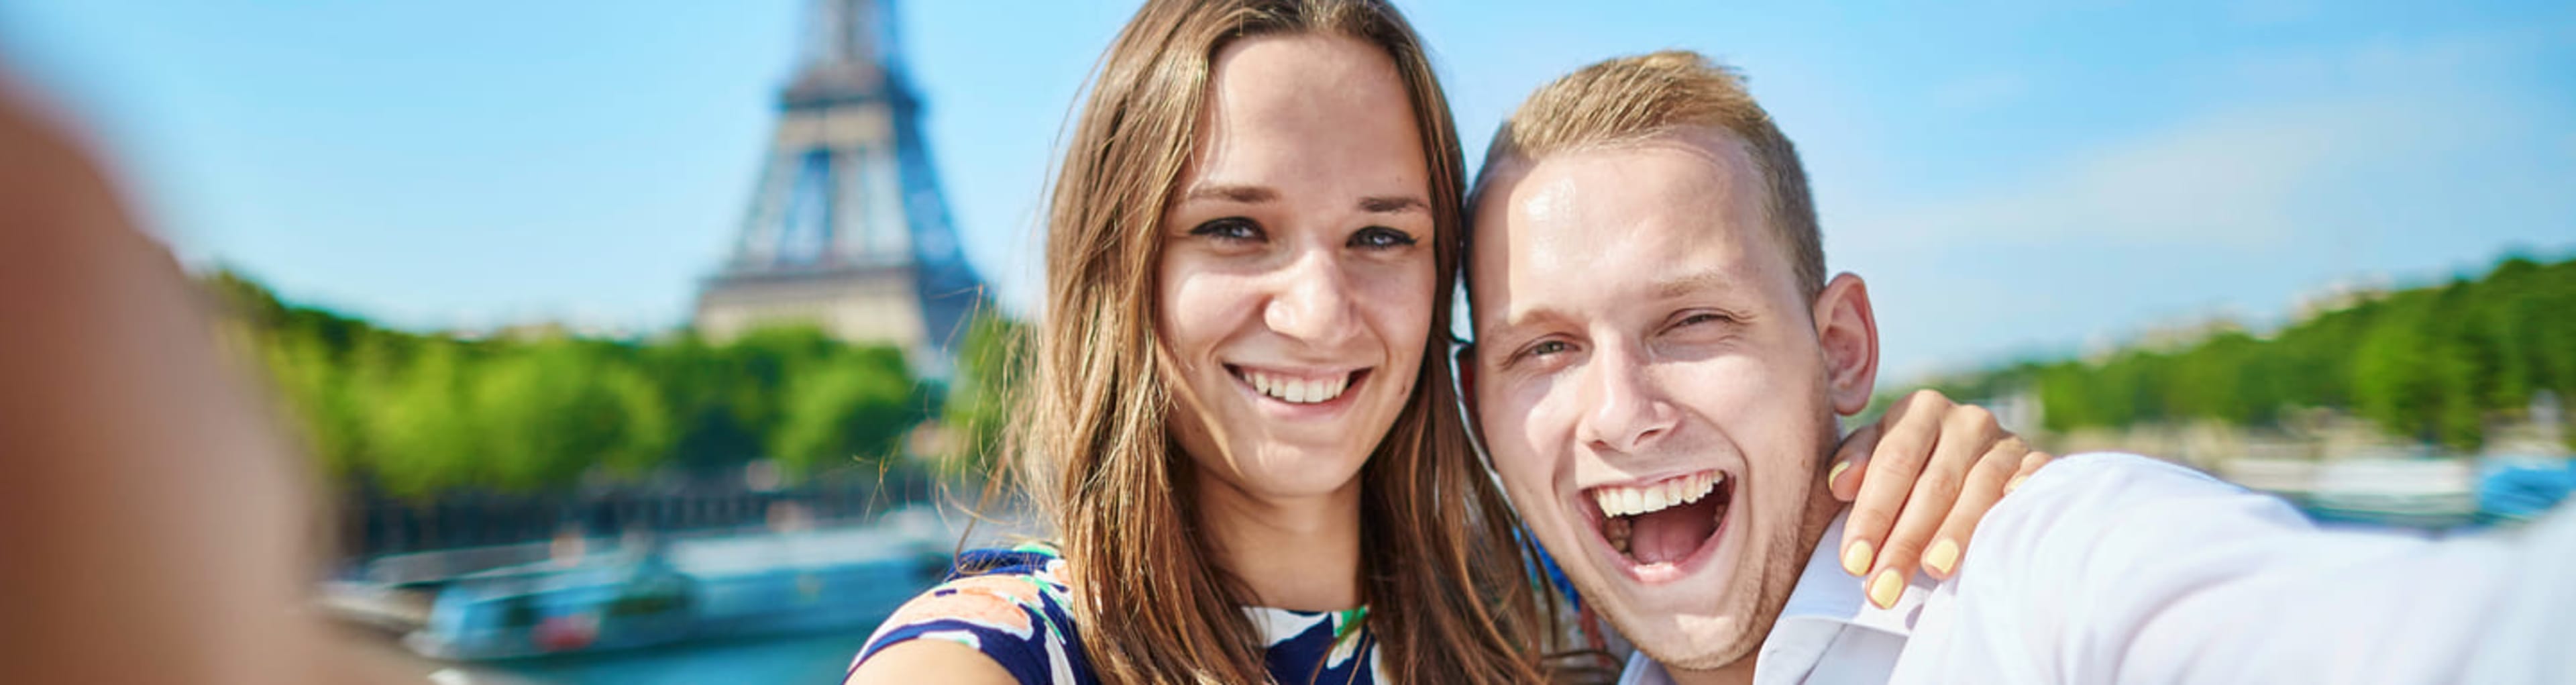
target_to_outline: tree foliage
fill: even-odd
[[[285,304],[253,280],[220,270],[203,280],[227,314],[225,326],[262,365],[304,442],[330,475],[402,497],[425,498],[460,488],[520,492],[568,487],[585,478],[637,479],[658,470],[713,471],[771,458],[799,477],[902,453],[905,435],[939,405],[936,387],[915,381],[901,352],[888,346],[843,343],[810,326],[763,329],[719,345],[687,331],[647,343],[545,334],[478,339],[394,330],[326,310]]]
[[[948,392],[938,420],[950,431],[949,452],[941,462],[952,470],[981,472],[990,467],[992,457],[1005,448],[1003,435],[1019,402],[1029,344],[1029,330],[1013,320],[984,314],[974,320],[959,347],[959,367],[954,387]]]
[[[2095,359],[2024,362],[1936,385],[1959,397],[1994,397],[2016,387],[2035,390],[2050,431],[2204,419],[2236,425],[2274,425],[2289,408],[2322,407],[2348,410],[2393,433],[2465,453],[2483,447],[2487,426],[2501,418],[2523,418],[2537,393],[2548,390],[2563,400],[2576,399],[2576,260],[2545,263],[2517,255],[2503,260],[2484,277],[2380,294],[2298,320],[2265,337],[2225,330],[2178,349],[2125,349]]]

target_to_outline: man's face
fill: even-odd
[[[1700,135],[1555,155],[1502,168],[1479,202],[1471,268],[1476,338],[1473,399],[1494,465],[1522,518],[1592,605],[1645,652],[1671,667],[1702,670],[1736,662],[1757,647],[1793,586],[1814,541],[1822,459],[1834,438],[1833,413],[1851,402],[1844,357],[1863,348],[1835,344],[1849,333],[1817,324],[1836,320],[1835,304],[1857,299],[1861,319],[1868,317],[1857,279],[1845,275],[1811,308],[1762,209],[1762,182],[1743,146],[1730,136]]]

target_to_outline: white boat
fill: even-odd
[[[847,629],[878,622],[902,602],[937,581],[947,571],[951,542],[886,526],[679,540],[583,555],[570,562],[546,561],[495,568],[439,582],[424,623],[402,639],[407,647],[428,657],[456,660],[487,660],[634,648],[705,639]]]

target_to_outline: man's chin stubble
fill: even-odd
[[[1716,649],[1702,650],[1683,649],[1676,653],[1639,644],[1639,649],[1669,670],[1706,671],[1730,667],[1753,657],[1784,610],[1788,598],[1814,549],[1842,505],[1825,490],[1810,492],[1809,502],[1798,523],[1774,535],[1769,548],[1786,552],[1759,561],[1761,575],[1755,579],[1763,588],[1752,619],[1738,626],[1728,644]],[[1604,616],[1622,635],[1635,636],[1628,622],[1605,612]]]

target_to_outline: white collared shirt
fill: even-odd
[[[1881,609],[1867,603],[1860,579],[1844,573],[1838,564],[1835,545],[1841,538],[1848,512],[1834,518],[1806,563],[1776,622],[1757,652],[1754,681],[1758,685],[1801,683],[1826,684],[1887,682],[1913,630],[1912,622],[1934,587],[1932,579],[1918,573],[1893,607]],[[1670,685],[1669,672],[1641,651],[1633,653],[1617,685]]]
[[[1935,585],[1919,574],[1893,609],[1878,610],[1863,604],[1858,580],[1840,572],[1829,544],[1819,544],[1756,661],[1756,683],[2037,683],[2576,682],[2576,511],[2562,510],[2524,530],[2436,541],[2391,532],[2320,529],[2285,502],[2167,463],[2129,454],[2069,455],[2035,474],[1982,520],[1955,579]],[[1665,670],[1638,654],[1621,679],[1622,685],[1669,683]],[[1839,541],[1840,519],[1822,540]]]

